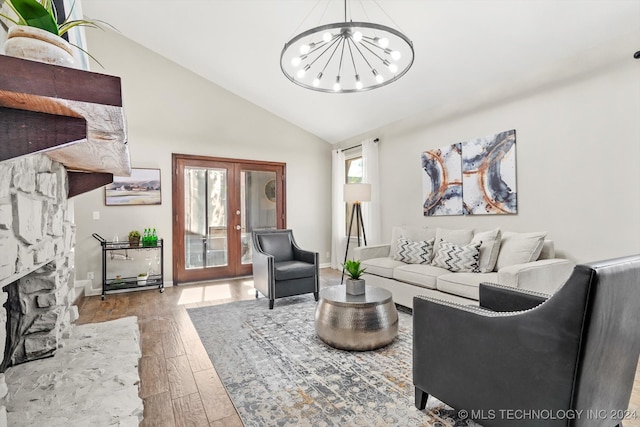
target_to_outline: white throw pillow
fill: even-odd
[[[439,247],[433,259],[432,265],[443,268],[453,272],[478,272],[479,262],[481,242],[470,243],[467,245],[458,245],[441,239]]]
[[[453,229],[437,228],[435,236],[434,255],[438,251],[441,239],[442,240],[459,245],[464,245],[470,243],[473,237],[473,229]]]
[[[516,233],[514,232],[504,232],[502,237],[499,254],[496,264],[496,270],[512,265],[521,264],[537,260],[542,250],[547,232]]]
[[[471,242],[474,243],[481,242],[479,265],[478,271],[482,273],[492,272],[494,270],[500,249],[501,239],[501,230],[498,228],[493,230],[477,233],[474,236]]]
[[[393,255],[392,259],[412,264],[429,264],[433,254],[434,238],[427,241],[411,241],[403,237],[399,237],[397,244],[398,252]]]
[[[404,226],[394,226],[392,229],[392,234],[390,252],[392,257],[398,253],[398,239],[403,237],[411,241],[427,241],[435,237],[436,229],[427,227],[403,225]]]

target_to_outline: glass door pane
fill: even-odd
[[[208,199],[209,199],[207,216],[208,220],[208,233],[206,267],[211,267],[226,266],[228,263],[228,238],[227,215],[228,206],[227,201],[227,181],[226,170],[222,169],[210,169],[208,172]]]
[[[277,229],[277,198],[276,171],[263,171],[241,170],[241,201],[240,218],[241,260],[242,264],[252,264],[252,253],[251,232],[254,230],[271,229]]]
[[[225,169],[213,169],[185,167],[184,177],[185,211],[184,237],[185,257],[185,269],[200,269],[227,265],[228,260],[227,233],[227,173]]]
[[[187,269],[200,268],[204,266],[204,262],[205,210],[204,206],[205,198],[205,171],[201,169],[185,168],[185,225],[184,229],[185,249],[185,266]]]

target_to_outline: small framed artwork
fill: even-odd
[[[113,182],[105,186],[105,206],[112,206],[149,205],[161,205],[161,169],[132,168],[132,172],[130,177],[120,177],[114,176]]]

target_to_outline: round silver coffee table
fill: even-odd
[[[371,286],[366,286],[365,294],[356,296],[346,294],[346,286],[339,285],[325,288],[320,290],[320,298],[315,313],[315,325],[317,334],[324,342],[333,347],[341,349],[363,351],[376,349],[387,345],[394,340],[398,332],[398,314],[390,292],[384,289]]]

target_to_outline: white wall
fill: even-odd
[[[158,206],[108,207],[104,205],[104,189],[99,189],[75,197],[75,218],[77,226],[77,279],[85,279],[89,271],[95,272],[94,286],[100,282],[100,245],[90,235],[95,232],[110,240],[117,233],[124,239],[129,230],[155,227],[165,240],[165,280],[172,280],[171,220],[172,204],[171,153],[193,154],[219,157],[286,162],[287,202],[287,226],[293,229],[298,243],[303,247],[319,252],[321,263],[329,263],[330,237],[331,145],[320,139],[146,49],[111,31],[87,31],[88,43],[91,52],[105,67],[93,66],[93,71],[122,77],[124,110],[127,118],[132,167],[160,168],[162,181],[162,204]],[[92,220],[92,213],[100,212],[100,220]]]
[[[495,227],[517,231],[548,231],[548,238],[554,240],[558,253],[580,263],[640,252],[640,61],[633,58],[639,34],[631,37],[592,49],[581,56],[523,77],[522,81],[499,88],[483,89],[463,100],[455,100],[439,109],[423,112],[413,117],[342,142],[336,146],[346,147],[368,137],[380,137],[380,160],[383,239],[389,240],[391,226],[405,224],[484,230]],[[420,154],[424,151],[509,129],[516,129],[518,215],[423,217]]]

